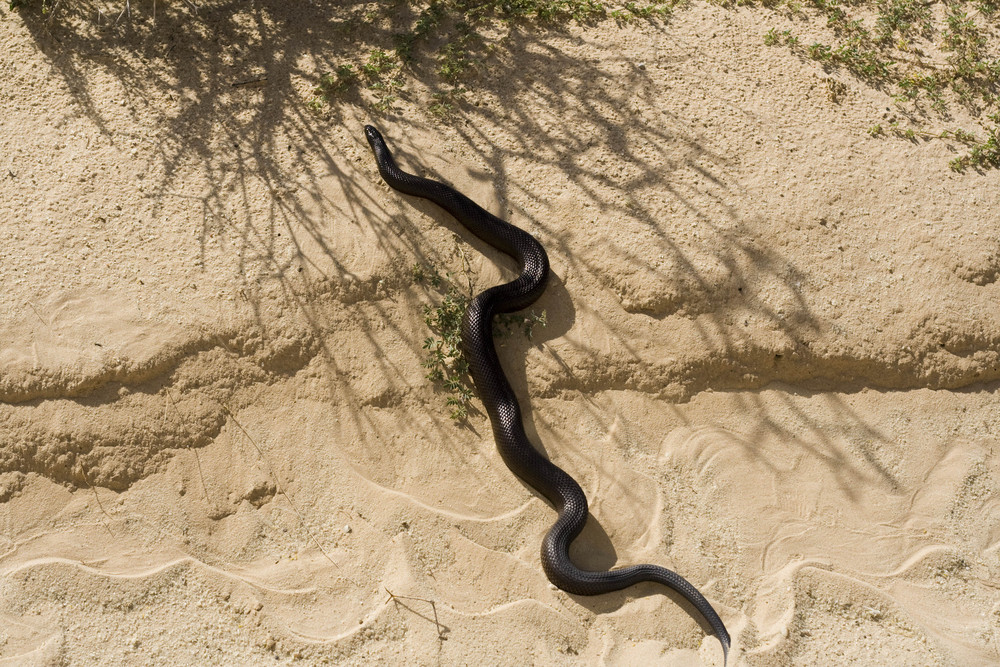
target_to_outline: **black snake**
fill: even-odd
[[[528,233],[492,215],[464,195],[443,183],[406,173],[398,167],[379,131],[368,124],[364,129],[382,177],[389,186],[405,194],[427,199],[444,209],[467,229],[488,244],[512,257],[520,267],[520,274],[514,281],[487,289],[471,300],[462,321],[461,335],[463,350],[477,391],[488,413],[499,453],[509,469],[547,499],[558,511],[558,519],[542,541],[541,562],[547,578],[560,589],[575,595],[596,595],[620,590],[640,582],[658,582],[675,590],[690,602],[706,620],[722,644],[725,663],[730,645],[730,638],[724,624],[711,605],[693,585],[673,571],[649,563],[608,571],[588,571],[577,568],[569,559],[569,546],[584,527],[588,514],[587,500],[579,484],[564,471],[538,453],[525,435],[518,401],[502,370],[493,342],[492,322],[495,314],[521,310],[534,302],[544,292],[549,273],[548,255],[538,241]]]

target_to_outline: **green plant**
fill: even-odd
[[[440,91],[432,94],[431,98],[432,100],[428,106],[431,113],[438,116],[447,116],[454,108],[455,103],[465,95],[466,89],[461,87],[455,87],[444,91]]]
[[[953,160],[948,164],[953,171],[963,172],[970,167],[979,169],[990,168],[1000,168],[1000,113],[989,115],[989,119],[993,122],[993,127],[989,129],[987,139],[982,142],[974,143],[969,153]]]
[[[832,58],[832,48],[817,42],[815,42],[806,48],[810,58],[820,61],[826,61]]]
[[[927,34],[931,31],[931,16],[929,6],[914,0],[878,0],[877,5],[879,13],[876,19],[876,38],[879,43],[889,43],[896,34],[904,38],[915,32]]]
[[[891,90],[897,106],[913,106],[906,114],[914,118],[931,114],[948,119],[953,105],[960,105],[975,116],[1000,113],[1000,54],[997,41],[989,38],[995,30],[994,17],[1000,5],[996,0],[883,0],[785,0],[785,6],[808,22],[812,15],[798,11],[803,3],[819,11],[836,36],[834,43],[815,41],[803,49],[788,31],[769,30],[763,37],[767,46],[785,45],[802,56],[822,63],[824,68],[841,67],[878,88]],[[880,123],[867,130],[871,136],[882,136],[888,133],[901,138],[954,139],[973,147],[969,154],[951,161],[952,169],[993,168],[997,164],[992,133],[983,142],[977,142],[969,132],[929,131],[917,128],[900,128],[894,122],[884,129]],[[928,42],[941,47],[948,55],[944,64],[925,49]],[[830,99],[836,102],[841,95],[831,89]],[[766,6],[769,0],[756,0]]]
[[[358,75],[352,64],[340,64],[334,72],[329,72],[321,76],[317,85],[314,89],[310,106],[317,111],[325,104],[329,104],[335,96],[339,95],[349,89],[358,80]]]
[[[345,31],[344,45],[355,52],[332,71],[321,74],[307,103],[319,113],[339,99],[361,104],[375,114],[393,110],[411,92],[406,83],[411,76],[424,84],[416,94],[428,99],[427,112],[443,117],[465,107],[459,103],[473,78],[487,71],[511,39],[520,40],[528,33],[611,19],[619,22],[654,21],[670,15],[682,0],[659,2],[624,0],[421,0],[403,3],[347,3],[337,13],[336,29]],[[1000,43],[994,37],[1000,0],[712,0],[724,6],[760,6],[794,15],[796,33],[771,27],[762,37],[768,47],[784,46],[798,56],[819,62],[826,71],[838,68],[891,95],[904,114],[914,122],[934,115],[948,121],[956,105],[975,118],[1000,112]],[[68,4],[49,0],[6,0],[9,7],[22,12],[48,14],[51,25],[55,14],[68,15]],[[979,151],[952,162],[985,168],[991,166],[988,135]],[[912,130],[919,137],[945,137],[948,132],[923,130],[923,121]],[[829,99],[839,103],[845,90],[829,81]],[[894,131],[886,125],[885,133],[906,138],[906,130]],[[843,76],[836,77],[855,89]]]
[[[435,100],[429,106],[432,113],[443,116],[454,108],[453,102],[461,95],[462,83],[480,70],[490,55],[499,49],[505,37],[522,28],[535,29],[572,22],[585,23],[611,18],[623,22],[668,17],[679,0],[663,2],[625,2],[611,12],[605,3],[597,0],[426,0],[416,4],[417,12],[392,35],[392,50],[374,49],[365,60],[349,65],[356,78],[337,77],[321,82],[309,105],[318,110],[355,88],[364,88],[372,93],[371,108],[376,111],[387,111],[393,107],[403,83],[403,66],[419,68],[421,55],[431,55],[436,63],[436,73],[447,89],[435,91]],[[355,15],[352,24],[381,25],[391,18],[394,25],[398,25],[400,3],[376,3],[374,7]]]
[[[846,14],[837,0],[811,0],[811,4],[827,15],[827,25],[830,27],[843,29],[846,24]]]
[[[411,269],[411,275],[415,283],[428,285],[439,292],[443,291],[440,301],[436,306],[428,305],[423,306],[424,321],[433,334],[425,339],[422,346],[426,354],[422,364],[428,371],[426,377],[447,392],[446,405],[450,412],[450,418],[458,422],[466,420],[473,393],[471,379],[468,373],[469,367],[461,348],[461,323],[472,294],[472,279],[467,275],[467,284],[465,288],[460,287],[451,272],[441,275],[435,266],[415,264]],[[502,339],[511,336],[518,328],[530,339],[536,325],[544,326],[546,322],[546,312],[537,313],[533,311],[526,315],[515,313],[497,315],[494,337]]]
[[[946,18],[948,29],[944,35],[943,43],[946,49],[953,52],[952,61],[962,63],[973,63],[979,59],[986,44],[986,39],[980,31],[975,21],[966,12],[955,6],[950,8]]]
[[[985,16],[991,16],[996,13],[999,8],[1000,10],[1000,4],[995,0],[979,0],[976,4],[978,11]]]
[[[440,2],[432,2],[429,6],[422,10],[410,31],[393,35],[396,44],[395,51],[401,62],[408,63],[413,59],[415,47],[419,40],[426,37],[431,31],[439,26],[445,14],[445,6]]]
[[[971,144],[976,143],[977,140],[974,134],[965,131],[961,129],[957,129],[951,132],[951,136],[957,140],[964,143]]]
[[[359,84],[364,83],[366,88],[374,94],[372,109],[383,113],[393,108],[394,103],[398,98],[395,93],[402,85],[402,78],[399,72],[400,64],[395,56],[381,49],[373,49],[366,60],[359,65],[347,63],[339,65],[335,71],[323,74],[313,92],[313,97],[310,101],[310,107],[318,111],[338,97],[343,95],[356,88]]]
[[[366,62],[360,66],[360,70],[369,81],[379,81],[386,75],[392,72],[399,66],[395,59],[386,52],[376,48],[371,51]]]
[[[472,33],[468,31],[468,25],[460,28],[462,32],[455,40],[443,46],[439,52],[438,61],[438,73],[441,78],[448,83],[455,84],[463,77],[480,65],[480,60],[472,55],[470,45],[475,39]]]
[[[764,39],[765,45],[774,46],[783,43],[792,48],[798,47],[800,37],[792,35],[790,30],[784,30],[779,33],[774,27],[765,34]]]
[[[433,267],[428,267],[427,272],[415,265],[413,272],[415,281],[422,282],[427,275],[432,286],[438,288],[446,283],[446,291],[440,303],[436,306],[424,305],[424,320],[434,335],[427,337],[422,344],[427,356],[422,364],[428,371],[426,377],[447,392],[446,405],[450,410],[450,418],[458,422],[468,417],[468,408],[473,394],[468,373],[468,364],[461,350],[461,322],[470,297],[449,278],[443,279]]]
[[[367,84],[368,89],[374,93],[375,99],[372,105],[373,110],[382,113],[392,110],[398,97],[395,93],[402,87],[402,78],[399,71],[400,67],[397,57],[379,49],[373,49],[370,53],[367,61],[359,67]]]
[[[538,313],[532,310],[526,315],[511,313],[500,314],[496,316],[496,323],[500,327],[494,329],[494,338],[503,338],[511,335],[519,327],[523,333],[530,341],[533,337],[533,330],[536,325],[543,327],[547,324],[547,316],[545,311]]]
[[[895,63],[880,56],[878,51],[869,47],[870,43],[866,35],[859,34],[851,37],[847,41],[831,52],[830,56],[833,61],[844,66],[860,78],[871,79],[883,79],[890,76],[890,67]]]
[[[674,7],[674,3],[655,2],[643,4],[632,2],[626,2],[623,10],[613,10],[607,14],[612,18],[618,21],[625,22],[639,18],[667,17],[671,14]],[[599,17],[604,8],[602,6],[599,10],[595,8],[592,13],[593,18]]]

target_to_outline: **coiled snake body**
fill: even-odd
[[[542,541],[541,560],[546,576],[553,584],[572,595],[596,595],[620,590],[640,582],[658,582],[675,590],[688,600],[706,620],[722,644],[726,660],[731,640],[722,621],[711,605],[695,587],[675,572],[655,565],[637,565],[609,571],[588,571],[577,568],[569,559],[569,546],[584,527],[588,514],[587,500],[579,484],[564,471],[538,453],[525,435],[518,401],[502,370],[493,342],[492,321],[495,314],[521,310],[535,301],[544,290],[549,272],[548,256],[537,240],[529,234],[489,213],[464,195],[444,184],[404,172],[396,164],[381,134],[371,125],[365,127],[365,134],[375,156],[380,174],[388,185],[402,193],[427,199],[444,209],[483,241],[515,259],[522,271],[514,281],[487,289],[472,299],[462,320],[461,338],[471,377],[489,416],[499,453],[509,469],[547,499],[558,511],[558,519]]]

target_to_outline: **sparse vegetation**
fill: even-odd
[[[954,170],[994,168],[995,124],[980,122],[982,142],[969,141],[974,131],[932,131],[927,127],[935,121],[950,121],[956,107],[983,120],[1000,112],[1000,42],[994,38],[999,28],[998,0],[928,0],[714,0],[725,4],[760,5],[796,18],[794,27],[782,30],[773,27],[762,36],[766,46],[784,46],[801,57],[820,63],[825,70],[841,70],[840,83],[827,79],[829,100],[839,104],[852,89],[846,75],[890,93],[898,109],[910,120],[910,128],[883,129],[891,120],[871,126],[871,136],[932,137],[970,144],[971,152],[950,162]],[[463,104],[474,77],[493,65],[508,39],[527,30],[560,30],[568,24],[610,20],[625,22],[656,20],[669,16],[683,0],[660,2],[605,2],[601,0],[413,0],[391,3],[373,3],[353,9],[344,7],[345,19],[338,27],[345,35],[377,33],[380,37],[358,49],[359,57],[349,57],[319,77],[308,103],[313,110],[324,113],[340,100],[363,105],[378,115],[396,110],[400,101],[416,96],[409,84],[419,78],[426,86],[427,111],[440,117],[452,114]],[[10,10],[37,11],[50,16],[50,24],[62,3],[51,0],[7,0]]]
[[[473,389],[468,365],[461,348],[461,322],[473,292],[472,278],[466,273],[466,287],[461,287],[450,272],[442,275],[435,266],[415,264],[410,271],[415,283],[429,286],[441,296],[437,306],[425,305],[423,311],[425,322],[433,334],[424,340],[423,345],[426,355],[423,365],[428,371],[426,377],[447,393],[446,404],[452,420],[460,422],[466,419],[473,395]],[[502,339],[511,336],[518,328],[530,340],[536,325],[544,326],[546,322],[545,310],[539,313],[532,311],[527,314],[512,313],[499,315],[495,318],[494,337]]]
[[[391,110],[400,90],[404,87],[404,71],[427,65],[423,61],[431,59],[442,88],[431,94],[430,111],[439,116],[452,112],[467,91],[463,83],[487,65],[491,55],[501,47],[505,37],[527,26],[553,28],[572,22],[584,23],[607,19],[626,22],[667,17],[680,0],[665,2],[627,2],[617,5],[591,0],[432,0],[410,3],[416,10],[408,29],[394,34],[391,50],[373,50],[365,62],[342,64],[336,71],[322,75],[310,104],[318,112],[336,100],[366,90],[373,110],[383,113]],[[391,16],[398,18],[398,4],[385,3],[363,15],[362,22],[379,23]]]
[[[362,80],[366,86],[375,96],[371,107],[381,114],[393,109],[394,102],[398,99],[396,93],[403,83],[399,63],[388,53],[380,49],[373,49],[366,60],[359,65],[347,63],[339,65],[335,71],[322,75],[309,105],[315,110],[320,110],[336,97],[353,89]]]
[[[427,337],[422,344],[427,356],[422,364],[428,371],[426,377],[447,392],[446,405],[449,409],[451,419],[459,422],[468,416],[468,408],[473,395],[471,380],[468,374],[468,365],[461,348],[461,321],[471,296],[457,285],[449,273],[443,278],[433,266],[424,268],[416,264],[412,270],[413,280],[419,284],[428,283],[433,289],[445,291],[437,306],[424,305],[424,320],[434,335]]]
[[[927,4],[913,0],[878,0],[877,7],[879,12],[875,22],[875,41],[880,44],[889,44],[896,43],[915,34],[927,35],[932,32],[932,28],[930,8]]]
[[[889,125],[889,129],[892,135],[913,141],[919,138],[924,139],[947,139],[954,140],[967,145],[974,146],[980,143],[975,135],[960,128],[938,132],[931,132],[911,127],[907,128],[901,127],[898,121],[892,121]],[[873,137],[885,136],[887,133],[881,124],[877,124],[869,128],[868,134]]]
[[[890,134],[910,140],[919,138],[952,140],[972,146],[971,152],[950,162],[956,171],[997,167],[995,121],[993,129],[986,127],[987,139],[979,143],[972,132],[965,130],[929,131],[920,125],[935,120],[950,120],[953,108],[962,107],[974,117],[993,118],[1000,110],[1000,50],[987,37],[996,27],[994,16],[998,7],[992,3],[951,0],[944,3],[941,14],[934,11],[934,3],[915,0],[876,0],[873,4],[858,0],[842,3],[838,0],[810,0],[804,5],[785,0],[768,6],[783,6],[801,18],[824,17],[826,28],[833,31],[834,41],[814,39],[805,47],[800,46],[800,35],[772,28],[762,38],[767,46],[785,46],[802,57],[819,62],[827,69],[842,69],[869,84],[892,92],[897,106],[915,125],[901,128],[895,119],[889,123]],[[881,122],[869,127],[868,134],[875,137],[888,134]],[[809,24],[801,31],[830,34]],[[844,91],[839,90],[830,95],[830,100],[839,101]]]
[[[977,169],[1000,168],[1000,113],[989,116],[994,125],[989,129],[987,139],[982,142],[974,142],[970,153],[953,160],[948,164],[952,170],[962,172],[970,168]],[[967,139],[963,137],[969,143]]]

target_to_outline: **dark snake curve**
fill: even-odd
[[[381,134],[369,124],[364,129],[382,177],[389,186],[405,194],[429,200],[442,208],[483,241],[516,260],[522,271],[514,281],[487,289],[471,300],[462,320],[461,338],[471,377],[489,416],[498,450],[508,468],[549,501],[558,512],[558,519],[542,541],[541,562],[547,578],[560,589],[575,595],[596,595],[620,590],[640,582],[658,582],[675,590],[690,602],[706,620],[722,645],[726,662],[731,639],[724,624],[709,602],[691,583],[673,571],[651,564],[636,565],[609,571],[588,571],[577,568],[569,559],[569,546],[584,527],[588,514],[588,504],[582,489],[572,477],[540,454],[531,444],[524,431],[519,403],[502,370],[493,342],[492,321],[495,314],[521,310],[535,301],[544,290],[549,272],[548,256],[538,241],[528,233],[492,215],[464,195],[443,183],[406,173],[397,166]]]

